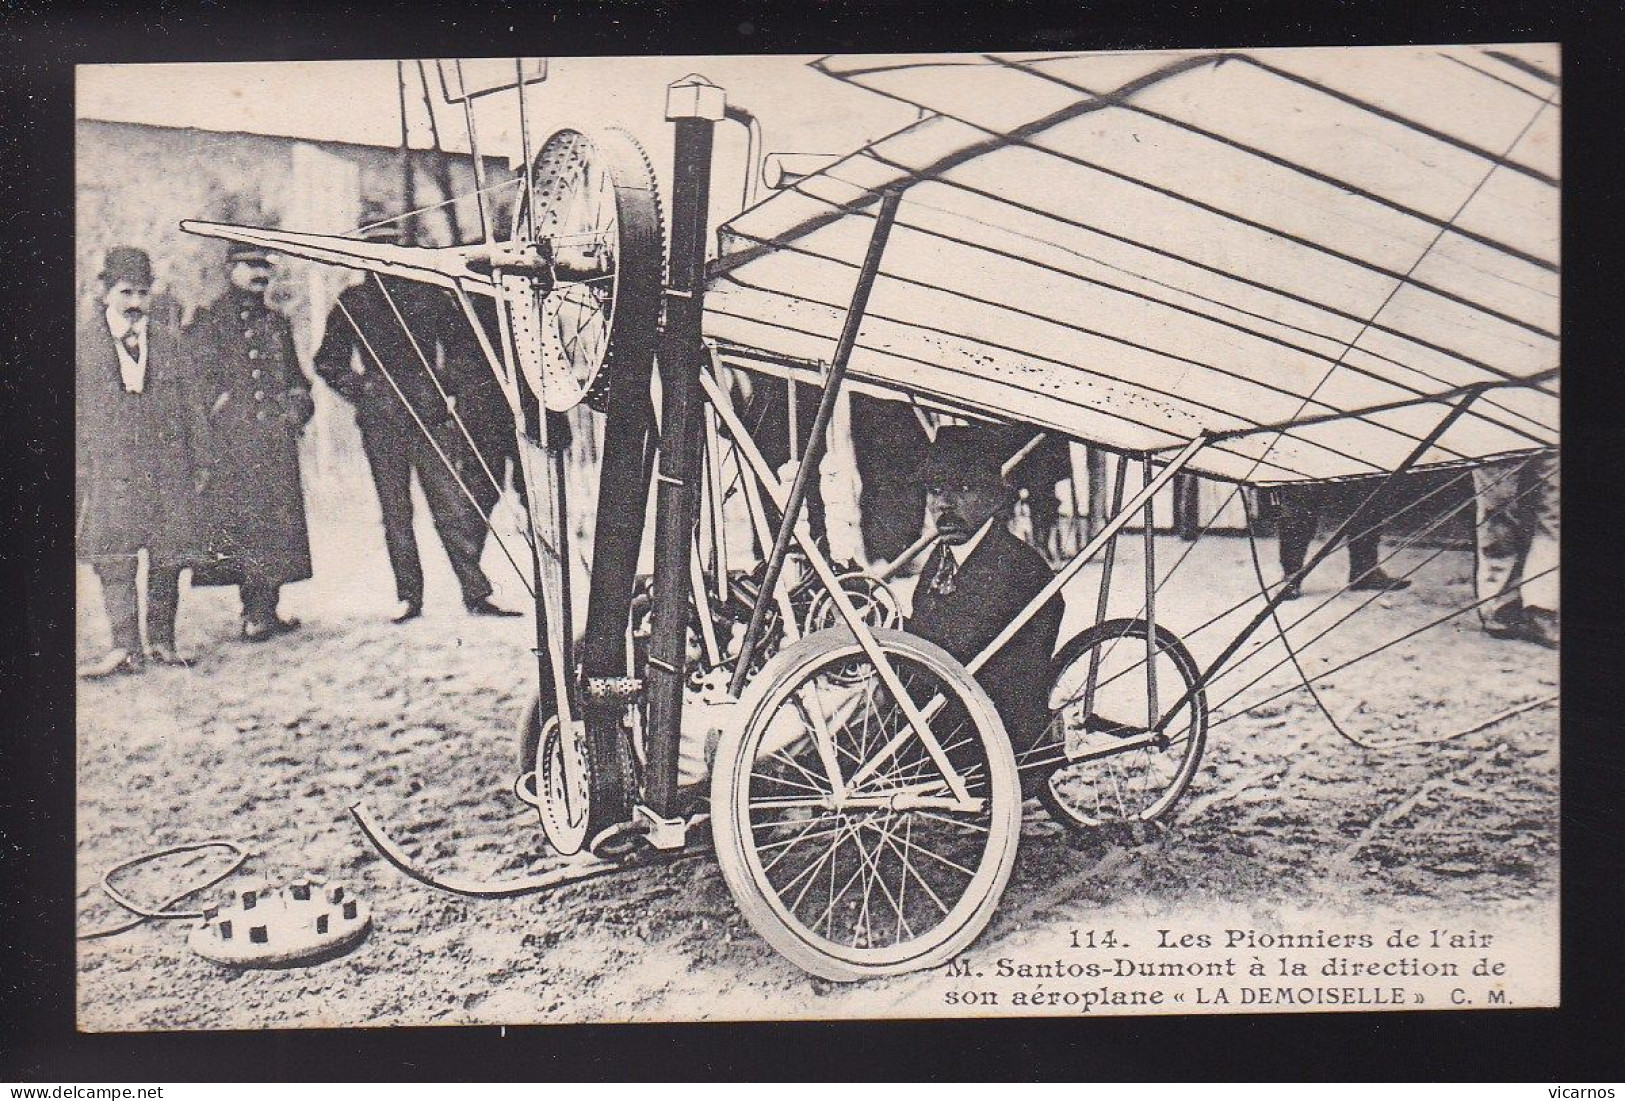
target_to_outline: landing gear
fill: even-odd
[[[1035,744],[1017,753],[1023,780],[1057,821],[1078,832],[1120,822],[1148,822],[1163,817],[1187,789],[1199,765],[1205,743],[1208,721],[1206,695],[1196,688],[1200,672],[1193,657],[1174,633],[1159,625],[1149,648],[1150,627],[1143,618],[1104,621],[1078,634],[1061,649],[1052,665],[1049,725]]]
[[[742,722],[723,736],[710,783],[713,832],[722,874],[748,920],[761,936],[801,968],[827,979],[845,981],[928,968],[954,957],[984,929],[1009,877],[1019,835],[1020,795],[1013,756],[997,711],[975,680],[940,647],[901,632],[875,629],[874,636],[932,737],[922,738],[855,637],[843,629],[811,635],[776,655],[741,702]]]

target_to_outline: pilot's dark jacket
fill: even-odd
[[[289,320],[256,297],[233,290],[197,312],[186,335],[206,393],[213,443],[211,476],[205,489],[205,515],[210,528],[211,560],[194,570],[194,584],[229,585],[250,581],[278,585],[310,578],[312,567],[298,456],[298,435],[313,413],[310,386],[297,361]]]
[[[934,591],[929,563],[916,590],[908,630],[941,646],[962,663],[972,660],[1049,582],[1054,575],[1042,557],[1031,547],[1011,535],[1003,522],[997,520],[958,568],[948,593]],[[1018,754],[1039,739],[1048,720],[1049,668],[1064,609],[1059,597],[1048,602],[976,675],[997,708]]]

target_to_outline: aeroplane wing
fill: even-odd
[[[1558,444],[1560,99],[1555,45],[1161,54],[830,57],[816,64],[828,75],[919,106],[929,116],[804,178],[725,224],[707,292],[706,333],[720,344],[776,360],[792,375],[831,357],[883,190],[905,192],[850,366],[853,380],[995,417],[1019,419],[1126,452],[1172,448],[1200,434],[1222,434],[1192,465],[1211,476],[1259,484],[1363,476],[1395,469],[1441,419],[1447,400],[1474,386],[1494,386],[1423,455],[1420,466],[1459,464]]]

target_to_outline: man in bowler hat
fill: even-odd
[[[962,663],[971,660],[1035,598],[1054,576],[1041,554],[1011,534],[1005,524],[1016,494],[1001,472],[1002,450],[998,434],[985,428],[952,426],[941,428],[920,469],[919,478],[925,490],[927,519],[939,538],[918,579],[908,630],[941,646]],[[1031,746],[1042,736],[1048,721],[1049,668],[1065,606],[1057,597],[1044,605],[976,675],[995,705],[1018,752]]]
[[[147,252],[123,245],[108,250],[100,276],[102,309],[78,329],[76,350],[77,554],[98,573],[112,630],[113,649],[101,659],[80,669],[81,677],[99,678],[140,672],[147,661],[164,665],[185,664],[175,645],[180,571],[201,553],[195,498],[202,472],[208,426],[198,414],[189,366],[175,332],[148,316],[153,269]],[[145,649],[138,597],[138,558],[143,550],[148,557]]]
[[[279,615],[281,586],[313,576],[299,464],[298,438],[314,412],[309,383],[297,362],[290,321],[265,301],[273,266],[265,249],[236,242],[227,249],[229,288],[220,298],[196,312],[187,335],[204,384],[215,449],[210,482],[205,493],[205,516],[210,528],[210,559],[193,570],[194,585],[238,585],[241,602],[241,637],[260,643],[298,628],[299,620]]]

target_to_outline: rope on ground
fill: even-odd
[[[1209,808],[1218,804],[1231,801],[1250,791],[1258,790],[1283,777],[1287,770],[1287,764],[1276,763],[1266,765],[1240,776],[1221,789],[1205,792],[1192,800],[1180,811],[1181,816],[1190,820],[1196,820]]]
[[[1372,649],[1309,678],[1311,682],[1322,680],[1420,634],[1446,623],[1495,599],[1499,594],[1493,594],[1470,602]],[[1210,722],[1210,730],[1258,709],[1275,700],[1302,689],[1302,684],[1283,689],[1244,708]],[[1557,571],[1554,566],[1522,579],[1516,587],[1520,588]],[[1217,710],[1236,696],[1232,695],[1212,709]]]
[[[1403,743],[1397,744],[1436,744],[1484,731],[1502,722],[1527,712],[1556,704],[1561,699],[1557,693],[1515,705],[1476,724],[1441,738],[1425,742]]]
[[[106,938],[131,930],[150,921],[165,920],[197,920],[203,917],[202,911],[177,911],[170,908],[192,895],[216,885],[240,869],[248,858],[248,851],[236,842],[224,839],[211,840],[184,844],[156,850],[114,865],[105,871],[100,880],[100,888],[113,903],[137,916],[122,923],[78,934],[76,939],[83,940]],[[192,884],[150,909],[130,899],[112,884],[114,877],[123,872],[169,857],[211,849],[223,849],[233,854],[233,860],[221,871]]]

